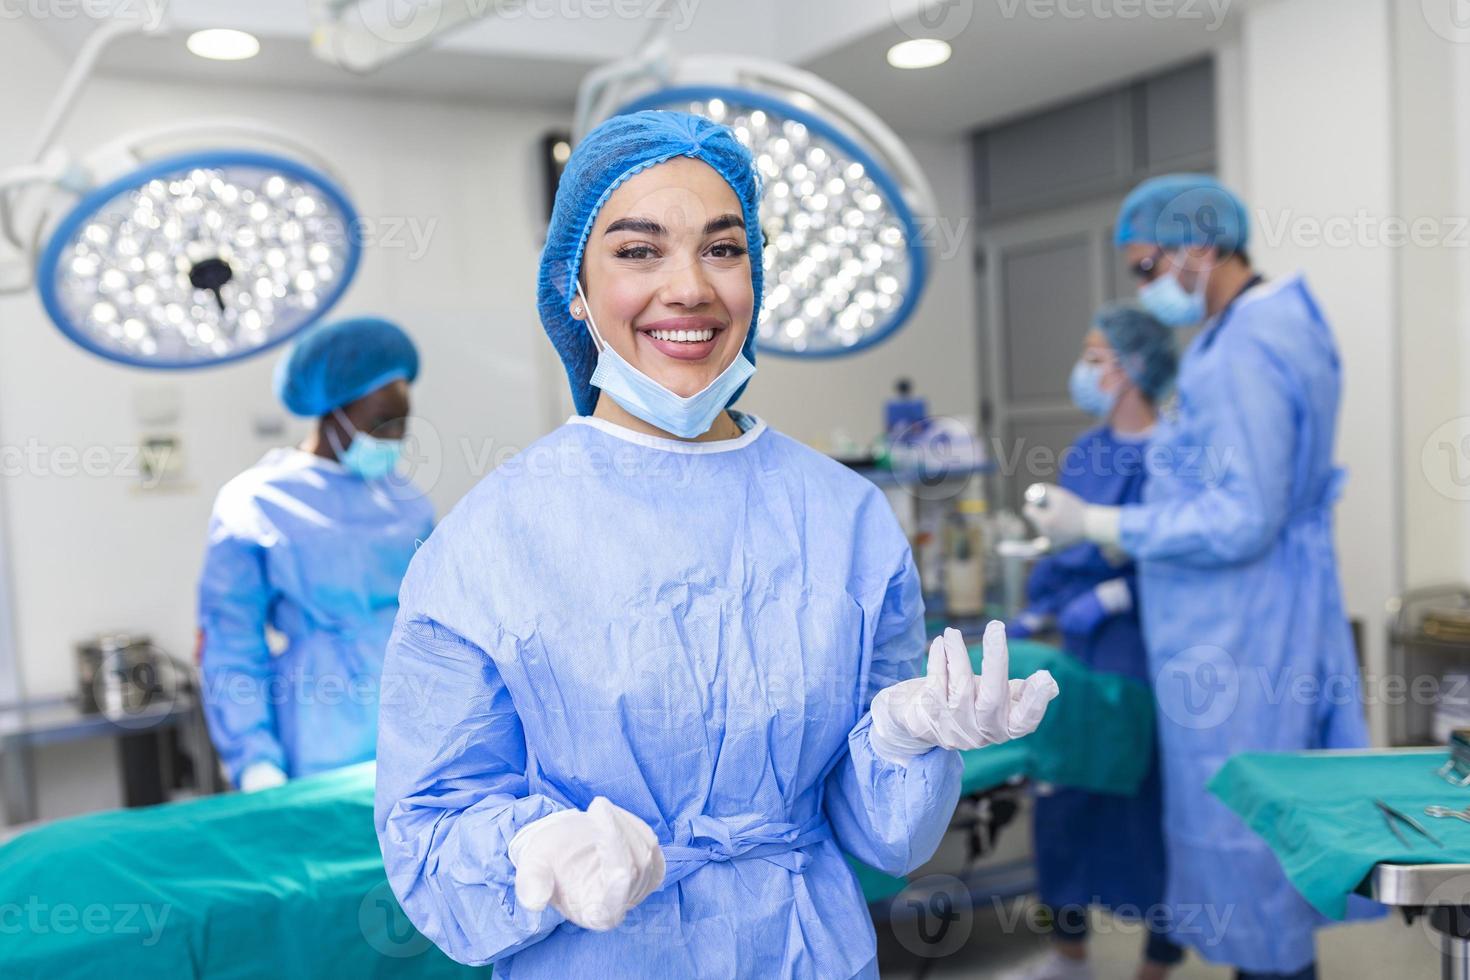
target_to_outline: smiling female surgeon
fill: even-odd
[[[424,697],[382,707],[376,821],[389,879],[411,920],[453,958],[516,980],[544,977],[876,977],[875,937],[862,894],[842,852],[894,874],[910,870],[933,853],[957,802],[961,764],[956,751],[1021,736],[1036,727],[1057,687],[1048,674],[1009,682],[1003,626],[991,624],[978,678],[957,631],[933,642],[926,678],[915,677],[924,642],[919,584],[907,543],[881,492],[858,476],[745,414],[727,410],[753,372],[753,333],[761,286],[758,179],[749,155],[727,128],[685,113],[645,112],[610,119],[579,144],[560,183],[540,269],[539,314],[568,371],[578,415],[482,481],[445,520],[411,563],[384,669]]]

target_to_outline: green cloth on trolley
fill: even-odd
[[[322,976],[449,978],[489,973],[455,964],[413,929],[387,885],[372,819],[374,768],[370,763],[298,780],[277,789],[82,816],[35,828],[0,847],[0,931],[5,977],[91,977],[100,969],[119,976],[316,978]],[[1092,672],[1055,648],[1021,641],[1011,643],[1013,673],[1019,677],[1041,668],[1052,670],[1062,691],[1039,730],[1022,740],[964,754],[963,791],[968,795],[1024,776],[1101,791],[1130,792],[1143,777],[1153,720],[1149,693],[1141,684]],[[907,882],[853,863],[869,902],[892,898]],[[978,670],[981,648],[971,649]]]
[[[1448,757],[1444,748],[1419,751],[1244,753],[1228,759],[1208,785],[1210,790],[1271,846],[1291,883],[1316,909],[1333,920],[1345,918],[1349,899],[1377,863],[1470,863],[1470,824],[1454,819],[1436,819],[1424,815],[1425,807],[1436,804],[1462,808],[1470,804],[1470,788],[1456,788],[1435,773]],[[1393,834],[1374,802],[1377,798],[1409,816],[1445,844],[1442,849],[1404,825],[1399,828],[1412,845],[1406,848]]]
[[[1051,645],[1027,640],[1013,640],[1009,642],[1012,677],[1024,677],[1039,669],[1050,670],[1060,690],[1036,732],[1019,741],[966,753],[964,781],[966,793],[1007,781],[1000,775],[1020,765],[1020,772],[1009,773],[1062,787],[1126,796],[1135,793],[1147,774],[1155,736],[1155,717],[1152,690],[1138,681],[1105,672],[1095,672],[1074,657]],[[981,665],[981,648],[978,643],[969,649],[977,674]],[[1019,764],[1015,757],[1018,747],[1026,748]]]
[[[0,974],[7,978],[89,978],[97,976],[176,978],[317,978],[330,976],[437,980],[490,974],[455,963],[420,935],[404,915],[387,884],[372,819],[374,765],[368,763],[292,782],[278,789],[86,815],[35,828],[0,847]]]

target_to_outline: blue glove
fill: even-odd
[[[1070,601],[1063,609],[1058,618],[1058,626],[1064,633],[1085,636],[1090,635],[1109,617],[1129,611],[1132,607],[1132,594],[1127,580],[1121,578],[1104,582]]]
[[[1089,590],[1068,603],[1061,612],[1058,618],[1059,628],[1066,634],[1089,636],[1109,616],[1094,590]]]
[[[1010,622],[1006,623],[1006,633],[1009,638],[1016,639],[1027,639],[1048,629],[1051,624],[1051,618],[1048,614],[1037,612],[1033,610],[1025,610]]]

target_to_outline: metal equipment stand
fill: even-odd
[[[1470,864],[1434,864],[1414,865],[1380,864],[1375,866],[1361,889],[1375,901],[1401,909],[1408,923],[1422,917],[1440,941],[1441,961],[1441,980],[1470,980]]]

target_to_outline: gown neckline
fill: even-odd
[[[660,437],[633,431],[610,421],[592,416],[571,416],[566,424],[589,426],[617,439],[655,450],[690,455],[701,455],[737,451],[745,448],[762,436],[767,430],[766,422],[753,415],[744,412],[744,417],[752,423],[739,437],[733,439],[697,442]]]

